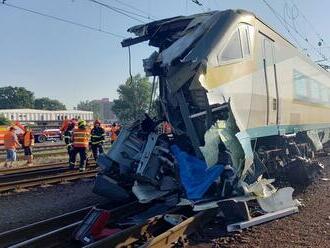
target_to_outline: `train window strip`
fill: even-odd
[[[330,105],[330,87],[326,86],[320,82],[308,76],[307,76],[300,72],[294,69],[293,73],[294,93],[294,97],[296,100],[300,100],[309,103],[318,103]]]

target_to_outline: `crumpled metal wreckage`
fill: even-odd
[[[154,53],[147,59],[143,61],[147,76],[159,76],[159,100],[163,115],[158,119],[152,119],[147,115],[122,130],[117,140],[106,154],[100,155],[97,164],[101,167],[101,171],[97,176],[94,192],[115,201],[124,201],[134,196],[143,204],[175,194],[177,200],[170,202],[174,205],[191,205],[196,212],[211,208],[220,208],[228,219],[232,214],[236,222],[227,228],[229,232],[297,212],[299,203],[292,199],[293,188],[289,187],[277,190],[272,184],[272,178],[265,178],[265,166],[252,147],[251,137],[242,128],[234,101],[224,95],[222,102],[210,103],[208,92],[203,86],[203,74],[210,63],[209,55],[214,47],[218,46],[227,29],[242,18],[252,18],[249,12],[228,10],[221,12],[211,12],[185,17],[175,17],[133,27],[128,30],[138,36],[123,41],[121,45],[126,46],[149,40],[149,45],[158,47],[159,51]],[[264,215],[257,217],[251,217],[249,207],[251,201],[256,201]],[[157,131],[164,120],[172,125],[172,136]],[[310,132],[310,136],[318,141],[315,133]],[[172,216],[168,219],[173,222],[178,221]]]

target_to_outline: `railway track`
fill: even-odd
[[[183,206],[179,207],[174,207],[161,213],[146,219],[137,224],[120,224],[136,215],[145,213],[152,205],[141,204],[137,202],[133,202],[110,210],[110,219],[106,225],[110,227],[120,227],[117,233],[88,245],[83,245],[73,240],[73,233],[82,222],[83,218],[92,207],[84,208],[73,212],[23,227],[8,231],[0,234],[0,241],[1,247],[21,248],[26,247],[73,247],[97,248],[108,247],[150,247],[154,248],[167,247],[181,247],[185,242],[187,236],[197,231],[214,218],[217,212],[216,210],[208,210],[197,213],[195,213]],[[176,225],[172,225],[165,221],[165,215],[170,214],[184,214],[189,213],[187,218]]]
[[[13,173],[4,175],[0,175],[0,183],[20,181],[22,180],[34,178],[38,178],[52,175],[61,174],[69,172],[72,172],[73,170],[69,168],[67,164],[63,164],[62,166],[54,166],[46,168],[38,169],[33,168],[33,170],[29,170],[21,172]],[[93,164],[89,164],[88,169],[96,169],[96,165],[94,162]],[[79,168],[75,169],[78,170],[78,169]]]
[[[0,193],[13,190],[18,190],[24,188],[34,187],[43,185],[52,184],[75,180],[82,178],[90,178],[95,176],[98,171],[95,163],[88,165],[86,172],[80,172],[76,170],[72,170],[68,168],[67,163],[58,164],[44,165],[26,168],[2,170],[0,172]]]
[[[67,151],[65,145],[59,145],[58,147],[52,148],[50,147],[46,149],[41,149],[41,147],[38,149],[33,148],[33,154],[35,158],[38,158],[52,156],[56,155],[57,156],[63,155],[67,155]],[[24,159],[24,155],[23,150],[19,149],[17,153],[18,158],[19,160]],[[0,152],[0,160],[5,160],[6,156],[6,151],[1,149]],[[107,142],[106,145],[102,148],[107,149],[111,148],[110,147],[110,146]]]
[[[40,151],[53,150],[65,148],[65,144],[63,143],[59,144],[45,145],[37,145],[33,147],[33,150],[36,151]],[[5,154],[6,152],[6,151],[3,146],[0,149],[0,155]],[[21,148],[17,149],[17,152],[23,152],[23,150],[24,149]]]
[[[51,150],[62,149],[66,148],[66,144],[65,143],[61,143],[61,144],[42,145],[36,145],[33,147],[33,151],[35,152]],[[0,148],[0,155],[5,154],[6,152],[5,148],[2,145]],[[23,150],[22,148],[18,148],[17,151],[18,153],[23,152]],[[110,142],[106,142],[105,141],[104,146],[109,146],[110,144]]]

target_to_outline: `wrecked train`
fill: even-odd
[[[252,13],[242,10],[225,10],[171,18],[133,27],[127,30],[138,37],[123,40],[122,45],[126,47],[145,41],[160,49],[142,62],[147,75],[159,77],[159,100],[163,114],[159,120],[153,120],[148,117],[137,121],[122,131],[117,141],[109,152],[99,158],[98,163],[102,169],[96,180],[94,191],[113,200],[124,200],[133,195],[141,202],[148,202],[171,193],[177,193],[179,197],[195,202],[247,195],[251,193],[269,196],[277,190],[265,178],[276,178],[284,175],[293,181],[307,181],[322,166],[314,162],[313,155],[329,140],[330,120],[330,78],[328,72],[299,52],[297,48]],[[173,136],[157,133],[157,125],[164,120],[168,121],[172,127]]]

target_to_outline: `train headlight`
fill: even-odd
[[[207,85],[205,75],[201,73],[199,76],[199,81],[204,88],[207,89]]]

